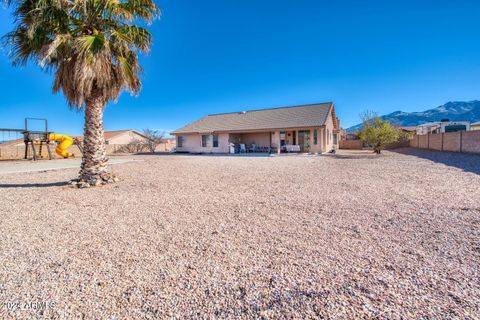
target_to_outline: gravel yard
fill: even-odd
[[[25,318],[38,317],[103,319],[162,318],[168,317],[185,318],[363,318],[414,319],[425,318],[448,319],[480,319],[480,156],[403,149],[377,157],[368,153],[343,151],[336,156],[237,157],[203,156],[137,156],[140,160],[116,165],[111,168],[124,180],[102,188],[74,189],[63,183],[76,177],[77,169],[0,175],[0,318]]]

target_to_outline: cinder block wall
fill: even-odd
[[[454,132],[450,133],[446,133],[442,135],[444,136],[443,149],[444,151],[459,152],[461,151],[461,133],[459,132]]]
[[[462,132],[462,152],[475,153],[480,153],[480,130],[475,131]]]
[[[443,135],[441,134],[433,134],[429,136],[428,148],[434,150],[442,151],[443,147],[442,148],[443,140]]]
[[[415,136],[410,142],[410,147],[428,149],[442,151],[473,153],[480,153],[480,131],[469,131],[465,132],[455,132],[439,134],[432,134]]]
[[[428,141],[428,135],[419,135],[418,138],[418,148],[427,149],[428,149],[429,146]]]
[[[342,149],[359,150],[363,149],[363,142],[359,140],[340,140],[339,143],[339,148]]]

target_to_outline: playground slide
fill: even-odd
[[[67,152],[68,148],[73,144],[73,139],[69,136],[61,134],[57,134],[51,133],[49,136],[49,140],[54,141],[60,142],[56,148],[55,151],[57,154],[64,158],[67,158],[74,157],[74,154]]]

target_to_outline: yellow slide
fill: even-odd
[[[58,155],[64,158],[67,158],[74,157],[74,154],[67,152],[68,148],[73,144],[73,139],[69,136],[61,134],[57,134],[51,133],[49,136],[49,140],[54,141],[60,142],[56,148],[55,151]]]

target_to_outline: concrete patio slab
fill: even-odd
[[[81,158],[76,158],[74,159],[66,159],[44,160],[34,161],[28,160],[6,161],[0,161],[0,174],[24,173],[29,172],[47,171],[63,169],[80,168],[81,162]],[[117,157],[115,158],[109,158],[108,164],[117,164],[124,163],[136,160],[131,157]]]

